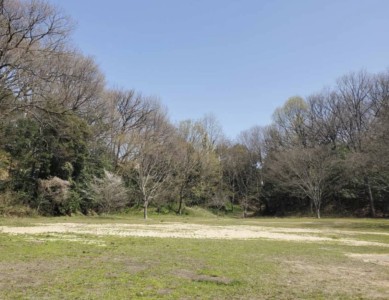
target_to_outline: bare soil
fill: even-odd
[[[35,226],[27,227],[0,226],[0,232],[11,234],[36,235],[43,234],[54,234],[53,240],[57,234],[59,239],[67,239],[70,241],[77,241],[75,234],[88,234],[98,236],[104,236],[108,235],[119,236],[149,237],[170,238],[214,239],[239,239],[243,240],[252,239],[266,239],[287,241],[310,242],[334,242],[339,244],[355,246],[366,246],[389,247],[388,243],[368,241],[357,239],[354,235],[375,235],[373,234],[387,235],[386,233],[382,233],[363,231],[357,231],[318,229],[290,228],[238,225],[229,225],[223,226],[192,224],[173,222],[172,223],[154,224],[95,224],[73,223],[40,223]],[[96,243],[96,241],[82,239],[83,242]]]
[[[355,259],[362,260],[362,261],[367,263],[371,263],[384,266],[389,266],[389,254],[362,254],[348,253],[347,256]],[[389,279],[388,282],[387,286],[389,287]]]
[[[286,271],[284,275],[287,279],[288,285],[298,289],[302,287],[310,286],[324,289],[328,292],[333,294],[333,298],[337,298],[335,294],[343,292],[352,295],[357,299],[388,299],[389,293],[389,281],[381,269],[377,269],[372,265],[356,264],[351,261],[336,265],[334,264],[320,264],[297,259],[283,262]],[[372,254],[366,254],[366,256],[376,256]],[[359,294],[359,297],[354,296]]]

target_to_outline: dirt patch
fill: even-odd
[[[105,256],[98,259],[98,263],[100,263],[104,264],[108,263],[116,265],[121,267],[119,269],[127,273],[134,274],[141,272],[145,270],[149,267],[149,264],[145,263],[141,263],[134,260],[125,256],[117,256],[113,257],[109,256]]]
[[[64,260],[36,260],[28,262],[0,262],[0,290],[9,289],[14,286],[20,288],[31,288],[42,284],[47,281],[47,278],[56,278],[55,274],[60,270],[71,268],[76,265],[76,262],[68,259]]]
[[[287,277],[286,281],[289,286],[293,287],[294,291],[299,290],[312,289],[312,291],[318,290],[328,297],[333,298],[338,298],[342,294],[352,298],[383,299],[389,299],[389,280],[387,280],[387,273],[383,270],[378,270],[374,268],[366,268],[366,266],[356,264],[351,261],[334,264],[322,264],[309,262],[301,260],[290,260],[284,262],[286,274],[282,275]]]
[[[228,278],[224,277],[217,276],[213,276],[201,274],[200,275],[192,272],[188,270],[176,270],[173,274],[179,277],[188,279],[193,281],[204,282],[208,282],[217,284],[228,285],[232,284],[234,281]]]
[[[157,290],[157,294],[162,295],[160,296],[165,296],[170,294],[174,291],[172,289],[166,288],[165,289],[161,289]]]
[[[362,261],[367,263],[371,263],[384,266],[389,266],[389,254],[362,254],[348,253],[347,256],[355,259],[362,260]]]
[[[10,290],[14,287],[18,289],[27,289],[36,288],[42,285],[46,285],[53,280],[60,279],[64,272],[72,272],[72,270],[87,270],[93,265],[110,265],[113,267],[104,276],[107,281],[114,280],[123,276],[123,273],[131,274],[135,274],[145,270],[150,266],[147,264],[138,262],[125,256],[103,256],[87,260],[83,257],[79,258],[53,259],[42,260],[42,259],[23,262],[18,261],[10,262],[0,262],[0,291]]]
[[[373,242],[340,237],[335,239],[330,237],[317,236],[330,231],[312,229],[294,228],[286,228],[255,226],[240,225],[220,226],[179,223],[149,224],[93,224],[71,223],[50,223],[46,224],[36,224],[36,226],[26,227],[20,227],[0,226],[0,233],[36,235],[49,233],[62,235],[81,234],[87,234],[99,236],[111,235],[120,236],[148,237],[171,238],[215,239],[239,239],[243,240],[252,239],[267,239],[287,241],[306,242],[330,242],[347,245],[356,246],[366,246],[389,247],[389,243]],[[343,234],[343,231],[337,230],[336,233]],[[368,232],[357,232],[359,233],[368,234]],[[348,235],[351,231],[345,231]]]

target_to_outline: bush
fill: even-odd
[[[128,205],[128,194],[121,177],[105,170],[103,178],[94,178],[93,182],[89,186],[91,196],[93,205],[97,213],[109,213],[121,210]]]
[[[37,215],[36,211],[25,205],[21,204],[22,203],[20,200],[20,195],[14,192],[6,191],[2,193],[0,193],[0,216],[24,217],[25,217]]]
[[[53,177],[46,180],[38,180],[38,210],[40,213],[52,215],[70,215],[73,211],[72,199],[70,191],[70,182],[57,177]]]

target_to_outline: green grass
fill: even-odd
[[[387,266],[348,257],[350,253],[389,254],[389,247],[366,246],[358,247],[338,244],[337,240],[343,237],[369,241],[377,241],[389,244],[388,236],[356,233],[352,236],[331,232],[334,242],[322,243],[308,243],[260,239],[256,240],[222,240],[159,238],[143,238],[82,235],[67,235],[49,234],[34,236],[0,234],[0,299],[229,299],[384,299],[389,297],[389,270]],[[325,219],[252,219],[246,220],[226,218],[159,216],[154,215],[147,223],[180,222],[215,225],[253,225],[284,228],[308,228],[328,230],[364,231],[388,233],[389,220]],[[28,226],[45,222],[120,223],[142,223],[138,216],[120,216],[59,218],[0,219],[0,226]],[[74,241],[67,241],[68,236],[77,237]],[[93,242],[87,244],[82,241]]]

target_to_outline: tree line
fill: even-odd
[[[0,0],[0,213],[7,214],[22,210],[26,213],[37,212],[44,215],[60,215],[76,213],[110,213],[122,211],[132,207],[143,209],[145,219],[149,205],[161,212],[170,210],[182,215],[188,206],[200,206],[219,211],[230,212],[239,207],[244,216],[259,215],[313,214],[320,218],[321,212],[328,214],[366,216],[387,216],[389,211],[389,72],[370,74],[364,71],[348,74],[337,80],[336,84],[308,97],[292,97],[273,113],[273,123],[265,127],[256,126],[244,131],[234,140],[226,139],[214,115],[206,115],[198,120],[184,120],[175,125],[170,121],[166,110],[157,100],[132,90],[107,88],[104,77],[94,60],[78,51],[69,40],[73,26],[71,19],[58,9],[44,1]]]

